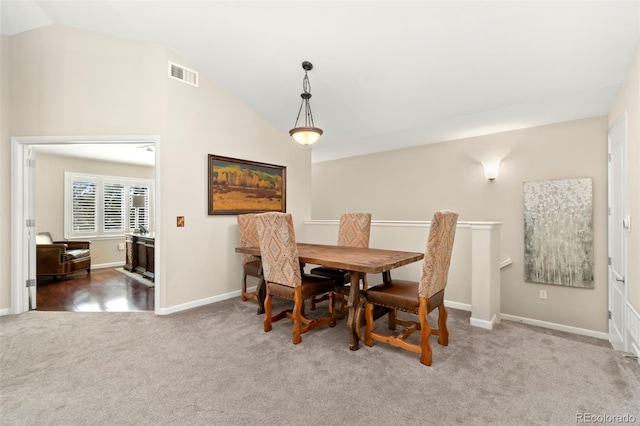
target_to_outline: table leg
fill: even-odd
[[[263,273],[262,264],[260,267],[260,278],[256,289],[256,293],[258,301],[258,305],[257,315],[261,315],[265,313],[264,305],[264,301],[266,297],[266,287],[264,278]]]
[[[359,342],[357,326],[357,309],[360,302],[359,277],[359,273],[353,272],[351,274],[350,292],[348,305],[349,309],[347,324],[347,328],[349,333],[349,348],[354,351],[359,349]]]

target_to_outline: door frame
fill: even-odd
[[[613,265],[613,249],[614,227],[619,225],[614,225],[612,212],[613,204],[614,185],[615,181],[613,177],[614,172],[613,168],[613,164],[611,160],[612,146],[611,134],[613,129],[620,125],[624,125],[622,132],[623,136],[622,145],[622,166],[624,175],[621,182],[622,204],[621,208],[623,218],[628,216],[628,190],[626,177],[628,172],[628,113],[626,109],[608,130],[607,139],[608,171],[608,211],[607,220],[608,236],[607,240],[608,246],[608,265],[607,269],[608,283],[608,311],[609,315],[608,324],[609,341],[616,350],[629,351],[629,340],[627,337],[625,311],[628,295],[628,283],[623,282],[622,301],[621,306],[622,312],[614,312],[615,305],[613,302],[614,282]],[[628,275],[628,231],[622,228],[623,260],[623,271],[621,271],[625,280]],[[612,321],[615,316],[619,316],[621,320],[621,342],[611,340]]]
[[[11,137],[11,191],[12,207],[11,250],[13,254],[11,262],[11,314],[19,314],[29,310],[29,289],[26,285],[27,279],[36,279],[35,272],[35,237],[27,225],[27,220],[34,219],[35,211],[31,212],[27,201],[35,192],[35,181],[31,182],[25,178],[27,163],[28,153],[32,146],[60,144],[155,144],[155,193],[154,200],[155,222],[155,246],[157,253],[160,253],[161,247],[160,179],[160,137],[153,135],[119,136],[55,136]],[[158,266],[160,256],[158,254],[155,258],[155,275],[154,308],[156,315],[159,311],[161,299],[161,272]],[[33,256],[31,263],[28,256]]]

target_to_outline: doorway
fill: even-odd
[[[126,136],[104,137],[89,136],[91,137],[12,137],[12,224],[11,247],[14,254],[11,265],[11,310],[14,315],[34,308],[36,298],[35,237],[36,226],[35,219],[35,170],[37,166],[33,160],[33,147],[44,147],[54,145],[76,145],[97,144],[101,145],[114,144],[139,145],[154,146],[155,180],[155,190],[154,205],[156,229],[155,235],[157,248],[160,246],[160,215],[158,211],[159,202],[160,174],[160,169],[158,161],[160,149],[159,136]],[[154,311],[158,313],[160,291],[154,291]],[[161,288],[161,275],[156,273],[155,282],[156,290]]]

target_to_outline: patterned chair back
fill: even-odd
[[[256,215],[256,219],[262,262],[264,279],[268,282],[294,287],[300,286],[302,281],[298,253],[291,213],[268,212]]]
[[[343,246],[365,248],[369,247],[371,219],[371,214],[367,213],[346,213],[341,216],[339,226],[338,245]]]
[[[237,216],[237,220],[239,233],[239,243],[241,247],[259,247],[259,239],[257,230],[256,219],[255,221],[256,214],[243,214]],[[241,259],[243,266],[253,261],[259,260],[259,258],[255,256],[247,254],[241,254]]]
[[[446,287],[454,239],[456,231],[458,214],[451,211],[440,211],[435,213],[431,223],[423,265],[422,274],[419,286],[419,297],[429,298]]]

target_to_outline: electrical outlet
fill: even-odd
[[[125,249],[125,243],[119,243],[118,246],[118,250],[120,251],[124,251]]]
[[[540,299],[547,299],[547,291],[545,290],[540,290]]]

